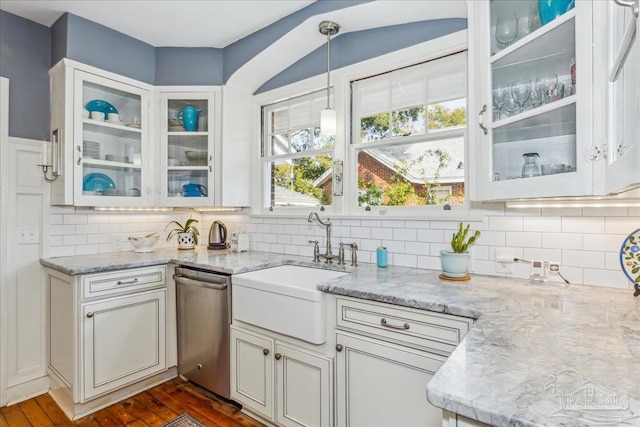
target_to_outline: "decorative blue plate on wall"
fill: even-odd
[[[98,193],[102,193],[106,190],[111,189],[116,189],[115,185],[112,179],[108,176],[104,174],[100,173],[92,173],[85,176],[83,180],[83,191],[89,191]]]
[[[628,235],[623,242],[620,253],[620,262],[623,271],[630,281],[635,284],[640,283],[640,229],[637,229]]]
[[[106,118],[108,113],[119,113],[114,106],[107,102],[102,100],[93,100],[86,104],[86,108],[89,112],[96,111],[103,112]]]

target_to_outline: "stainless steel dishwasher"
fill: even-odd
[[[177,328],[178,350],[178,373],[193,382],[225,398],[230,400],[230,345],[229,340],[231,317],[231,276],[188,267],[176,267],[174,277],[177,289]]]

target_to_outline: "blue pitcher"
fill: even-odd
[[[199,116],[202,110],[196,108],[191,105],[187,105],[183,110],[176,111],[176,118],[180,125],[182,125],[185,129],[185,130],[190,132],[196,130],[198,126],[198,122]]]
[[[550,22],[570,10],[574,7],[574,0],[538,0],[538,8],[539,12],[540,22],[544,25]]]

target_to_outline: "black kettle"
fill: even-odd
[[[228,245],[227,240],[227,229],[225,225],[221,222],[216,220],[212,224],[210,228],[209,234],[208,249],[218,250],[221,249],[227,249]]]

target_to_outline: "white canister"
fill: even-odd
[[[231,233],[230,248],[231,252],[244,252],[249,251],[249,234],[242,232],[237,232],[235,233]]]

